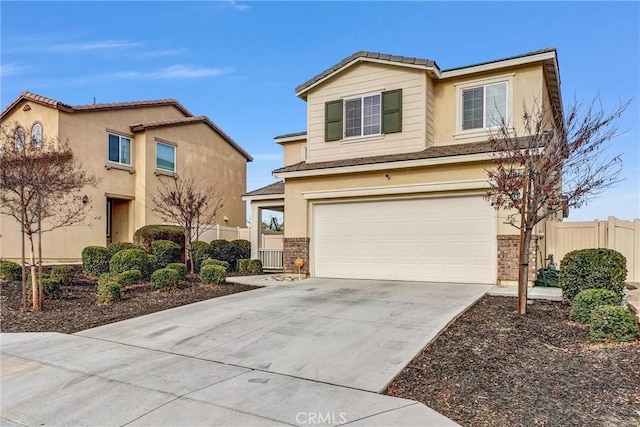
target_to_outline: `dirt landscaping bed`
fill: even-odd
[[[528,315],[520,317],[514,314],[516,298],[486,296],[464,314],[418,355],[388,387],[386,394],[420,401],[464,426],[523,426],[538,425],[561,426],[640,426],[640,343],[595,346],[588,343],[588,327],[568,321],[569,303],[536,301],[528,307]]]
[[[20,282],[0,283],[0,332],[56,332],[71,333],[183,305],[258,288],[253,286],[233,284],[210,285],[204,286],[200,285],[197,280],[187,280],[178,290],[166,292],[151,291],[149,283],[125,286],[123,300],[108,305],[98,306],[96,302],[96,282],[80,275],[72,286],[62,286],[62,299],[44,299],[45,310],[41,312],[25,311],[21,310],[22,299]]]

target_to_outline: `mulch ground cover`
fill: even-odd
[[[0,332],[56,332],[71,333],[183,305],[257,288],[252,286],[234,284],[208,285],[200,285],[196,279],[183,282],[178,290],[166,292],[152,291],[148,282],[134,285],[129,285],[124,288],[124,296],[122,300],[108,305],[96,305],[96,281],[81,275],[77,275],[75,283],[69,286],[62,286],[62,299],[44,299],[44,311],[38,312],[21,310],[22,303],[21,282],[5,282],[0,284]]]
[[[588,327],[568,321],[569,304],[564,302],[534,301],[528,308],[528,315],[515,316],[516,298],[486,296],[465,313],[419,354],[391,383],[385,394],[417,400],[464,426],[640,426],[640,343],[601,345],[591,345],[588,341]]]

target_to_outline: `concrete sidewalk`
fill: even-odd
[[[69,335],[59,334],[2,334],[2,423],[85,425],[279,425],[456,425],[448,419],[419,403],[378,394],[428,342],[491,287],[483,285],[308,279],[201,302]]]

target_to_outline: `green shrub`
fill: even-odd
[[[143,276],[140,270],[136,269],[131,269],[133,270],[128,270],[123,272],[119,274],[119,282],[123,285],[130,285],[139,283],[143,280]]]
[[[250,265],[251,260],[248,258],[244,258],[246,259],[239,259],[237,262],[237,271],[240,273],[249,273]]]
[[[151,255],[147,255],[147,261],[148,259],[149,267],[151,272],[155,271],[160,268],[158,264],[158,260],[156,255],[150,254]]]
[[[555,269],[549,268],[542,268],[537,270],[537,277],[535,285],[543,287],[560,287],[559,282],[559,271]]]
[[[591,321],[589,331],[589,337],[591,342],[631,342],[636,340],[639,335],[638,326],[634,315],[626,308],[621,306],[606,305],[595,308],[592,313]]]
[[[225,259],[225,261],[229,262],[231,266],[236,266],[239,259],[251,258],[251,243],[246,240],[240,239],[229,242],[230,248],[230,259]]]
[[[163,268],[153,272],[151,276],[151,289],[154,290],[168,291],[177,288],[180,280],[179,277],[179,273],[175,270],[171,268]]]
[[[76,270],[73,266],[65,265],[57,265],[52,267],[50,277],[51,279],[59,281],[61,285],[65,285],[67,286],[72,284],[76,274]]]
[[[122,277],[120,273],[104,273],[98,277],[98,285],[103,284],[103,285],[110,282],[114,282],[120,284],[122,284]]]
[[[20,264],[10,261],[2,261],[0,264],[0,280],[7,281],[17,281],[21,280],[22,274],[22,268]]]
[[[50,278],[43,278],[43,292],[45,296],[52,298],[61,298],[62,294],[61,285],[60,281]]]
[[[211,249],[209,244],[205,242],[201,241],[195,241],[191,243],[191,248],[193,255],[195,263],[195,267],[198,272],[201,267],[202,262],[209,257],[210,249]]]
[[[255,275],[263,273],[263,269],[261,260],[259,259],[251,259],[248,265],[248,269],[250,274],[255,274]]]
[[[96,303],[100,305],[105,304],[109,304],[114,301],[119,301],[122,297],[121,288],[121,284],[113,281],[98,282],[97,293]]]
[[[135,231],[133,239],[135,243],[141,246],[149,253],[152,251],[151,242],[158,240],[168,240],[180,245],[182,251],[184,251],[184,228],[179,226],[169,225],[146,225]]]
[[[626,265],[626,258],[615,250],[599,248],[601,249],[587,249],[574,251],[567,253],[561,262],[559,280],[560,285],[566,298],[573,299],[581,290],[602,288],[612,290],[622,297],[625,284],[627,270]]]
[[[179,280],[186,280],[186,276],[188,269],[187,270],[187,265],[182,263],[169,263],[166,268],[169,268],[174,270],[178,273],[179,277]]]
[[[226,279],[226,271],[224,267],[219,265],[207,265],[202,267],[200,274],[200,279],[201,283],[206,284],[219,284],[223,283]]]
[[[109,250],[112,256],[116,253],[122,251],[120,250],[129,249],[141,249],[143,248],[139,245],[129,242],[111,242],[107,247]]]
[[[88,246],[83,249],[82,253],[83,269],[84,273],[99,276],[104,273],[109,271],[109,262],[111,258],[111,252],[106,247],[94,246]]]
[[[619,305],[622,299],[613,291],[606,289],[587,289],[578,293],[573,300],[571,310],[569,316],[571,320],[583,323],[590,323],[592,311],[597,307],[605,305]]]
[[[182,253],[180,245],[171,241],[167,240],[156,240],[151,243],[153,253],[157,258],[158,266],[162,268],[171,263],[179,262],[181,259],[181,255]]]
[[[125,271],[137,269],[141,272],[144,278],[150,277],[154,269],[153,260],[141,249],[125,249],[115,254],[111,259],[109,263],[109,271],[113,273],[121,273]]]
[[[221,266],[225,268],[225,271],[228,271],[230,266],[228,262],[215,259],[208,258],[202,262],[202,266],[200,267],[203,267],[207,265],[217,265]]]
[[[221,239],[217,240],[213,240],[210,244],[209,256],[210,258],[228,262],[230,263],[233,258],[232,246],[229,241]]]

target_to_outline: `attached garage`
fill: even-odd
[[[312,273],[315,277],[480,283],[496,283],[497,266],[496,211],[480,196],[448,197],[382,200],[336,203],[314,203],[312,213]]]

